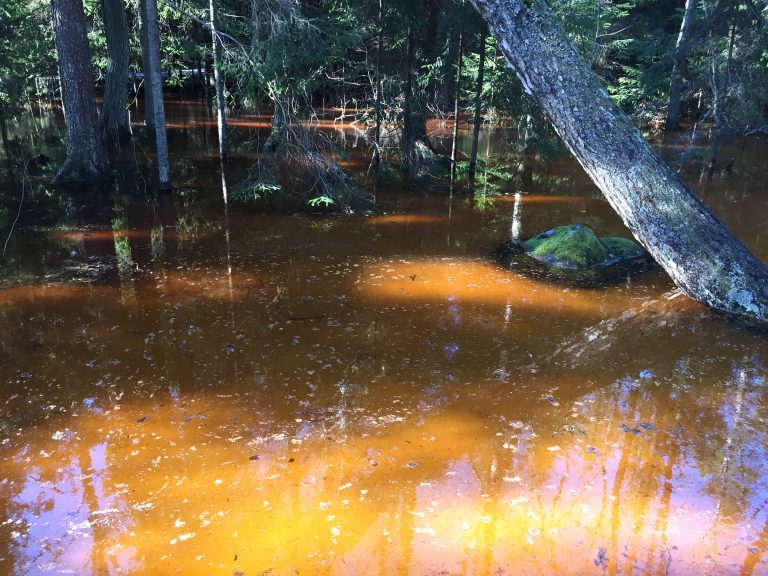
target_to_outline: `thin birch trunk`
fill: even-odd
[[[212,40],[212,46],[214,73],[217,113],[217,122],[219,145],[219,154],[222,159],[226,159],[227,154],[226,133],[226,117],[224,87],[223,76],[221,70],[222,53],[221,50],[221,43],[218,38],[216,10],[214,0],[210,0],[209,4],[210,20],[210,25]]]

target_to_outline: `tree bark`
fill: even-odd
[[[162,78],[160,64],[160,43],[158,25],[157,0],[144,0],[145,11],[143,15],[145,22],[147,39],[148,63],[149,67],[144,69],[145,83],[148,74],[150,79],[149,90],[151,94],[151,109],[147,111],[147,117],[151,115],[154,132],[157,157],[159,182],[161,189],[170,186],[170,174],[169,161],[162,89]]]
[[[152,101],[151,76],[151,70],[152,70],[150,57],[146,11],[146,0],[139,0],[140,38],[143,77],[145,125],[147,136],[154,141],[155,133],[155,129],[153,112],[154,108]]]
[[[6,119],[4,110],[0,109],[0,135],[2,140],[3,148],[6,158],[6,164],[9,180],[12,180],[12,163],[9,136]]]
[[[91,181],[104,179],[108,175],[109,163],[99,134],[90,50],[88,45],[86,23],[82,0],[52,0],[52,20],[58,57],[62,99],[67,135],[67,157],[52,181],[55,184],[71,181]]]
[[[459,37],[459,48],[456,66],[454,101],[454,123],[452,136],[451,159],[451,184],[455,181],[457,166],[458,142],[458,137],[460,117],[461,76],[463,55],[463,36],[460,32]]]
[[[383,88],[382,69],[383,35],[383,0],[379,0],[378,13],[378,23],[377,46],[376,59],[375,80],[376,84],[375,103],[375,121],[374,140],[375,144],[374,153],[374,163],[378,166],[380,162],[380,141],[381,137]]]
[[[269,136],[263,147],[265,153],[273,154],[277,152],[286,141],[287,143],[291,109],[290,111],[291,103],[289,98],[285,96],[277,96],[274,100],[274,106],[271,131]]]
[[[415,118],[418,114],[414,100],[414,46],[412,30],[410,26],[407,33],[406,62],[406,78],[404,84],[404,94],[403,123],[401,141],[401,152],[403,159],[403,163],[406,173],[410,173],[415,161],[415,154],[414,145],[419,135],[417,133],[420,122]]]
[[[101,122],[102,133],[107,141],[111,140],[120,143],[130,139],[131,134],[127,111],[127,92],[129,72],[129,40],[125,7],[123,0],[102,0],[107,50],[107,66]]]
[[[10,161],[11,156],[9,135],[7,125],[5,114],[3,110],[0,110],[0,135],[2,139],[3,148],[5,152],[8,161]]]
[[[214,0],[209,0],[210,25],[212,40],[212,46],[214,73],[217,113],[217,122],[219,145],[219,151],[221,159],[226,159],[227,154],[226,135],[226,115],[225,106],[224,83],[220,67],[222,58],[221,47],[221,43],[218,38],[216,9],[214,4]]]
[[[689,41],[692,34],[693,24],[695,20],[698,0],[686,0],[685,11],[677,41],[675,51],[674,61],[670,84],[666,122],[666,130],[677,130],[679,126],[680,104],[683,81],[683,76],[686,65]]]
[[[428,139],[426,125],[426,118],[421,97],[418,91],[417,77],[420,66],[415,53],[415,40],[412,26],[409,26],[407,34],[406,61],[406,77],[404,85],[403,125],[400,144],[403,170],[408,179],[436,160],[436,155],[432,149]]]
[[[476,169],[478,150],[479,136],[482,120],[482,91],[484,80],[484,74],[485,58],[487,34],[484,30],[481,35],[480,44],[480,53],[476,86],[475,108],[474,117],[471,152],[468,170],[470,181],[474,181]]]
[[[475,6],[487,22],[509,63],[522,82],[524,88],[538,103],[560,136],[636,238],[666,271],[681,290],[692,298],[720,311],[768,322],[768,269],[705,207],[651,148],[631,121],[614,102],[567,38],[548,7],[540,0],[472,0]]]

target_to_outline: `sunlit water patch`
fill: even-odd
[[[260,214],[233,203],[225,219],[216,175],[190,169],[204,192],[185,189],[164,200],[110,199],[89,223],[20,228],[12,242],[17,259],[36,263],[28,279],[0,292],[0,572],[4,574],[713,574],[759,575],[768,572],[768,485],[765,420],[768,348],[764,334],[739,327],[683,297],[659,268],[604,290],[554,284],[498,266],[492,252],[513,234],[526,237],[565,222],[582,222],[605,234],[627,234],[606,204],[576,178],[571,194],[527,190],[478,202],[466,196],[413,197],[394,190],[380,191],[378,216],[320,217]],[[765,256],[765,235],[755,215],[764,202],[730,181],[709,199],[757,253]],[[572,177],[570,165],[549,168],[564,182]],[[95,263],[103,267],[93,276],[75,270]]]

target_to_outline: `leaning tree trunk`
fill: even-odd
[[[127,91],[129,72],[129,40],[125,6],[123,0],[103,0],[103,7],[105,31],[107,48],[107,66],[101,122],[102,131],[106,139],[119,143],[130,139],[131,135],[127,111]]]
[[[677,130],[679,126],[680,101],[681,97],[683,80],[683,75],[686,65],[689,41],[692,34],[693,24],[695,19],[698,0],[687,0],[684,15],[676,45],[673,68],[671,78],[669,93],[666,123],[666,130]]]
[[[89,181],[103,179],[108,173],[109,163],[99,134],[90,50],[88,45],[86,23],[82,0],[52,0],[52,19],[58,56],[62,99],[67,135],[67,152],[66,159],[53,180],[55,184],[70,181]]]
[[[144,70],[145,78],[149,77],[150,81],[149,90],[151,94],[151,109],[145,113],[151,115],[154,132],[157,157],[159,182],[161,189],[170,186],[170,174],[169,161],[162,89],[162,78],[160,64],[160,45],[158,25],[157,0],[143,0],[145,11],[142,15],[146,28],[148,59],[149,68]]]
[[[651,148],[631,121],[611,99],[599,80],[589,69],[542,0],[472,0],[475,6],[485,19],[526,91],[537,101],[562,139],[634,235],[667,272],[680,289],[692,298],[727,313],[768,321],[768,269],[705,207]]]

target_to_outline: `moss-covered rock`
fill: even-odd
[[[580,225],[571,225],[569,226],[562,226],[546,231],[523,242],[523,248],[526,254],[551,266],[562,268],[589,268],[599,264],[608,258],[608,252],[598,238],[590,228]]]
[[[644,250],[634,242],[626,238],[614,236],[608,237],[601,237],[600,240],[605,247],[608,253],[608,261],[603,264],[610,264],[620,262],[625,260],[639,257],[644,255]]]
[[[619,237],[610,237],[600,238],[588,227],[578,224],[573,225],[560,226],[542,233],[527,240],[522,243],[523,251],[528,255],[552,267],[568,269],[586,269],[614,264],[622,261],[640,257],[644,255],[644,251],[636,244],[630,240]]]

